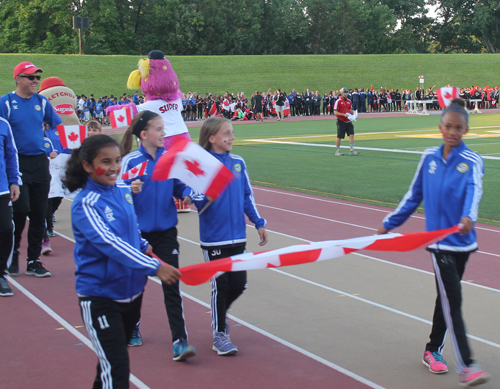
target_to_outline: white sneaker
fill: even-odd
[[[335,154],[335,156],[343,156],[344,154],[339,151],[341,150],[337,150]]]
[[[358,155],[361,153],[357,151],[356,151],[353,149],[351,149],[350,154],[351,155]]]

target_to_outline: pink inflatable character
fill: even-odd
[[[138,64],[139,68],[131,73],[127,82],[128,89],[136,89],[141,88],[146,98],[146,103],[138,105],[132,104],[111,106],[106,109],[107,113],[114,110],[132,107],[134,114],[143,111],[148,110],[158,114],[163,118],[165,135],[164,144],[165,149],[168,149],[176,137],[182,137],[191,140],[187,127],[181,115],[182,107],[181,93],[177,76],[171,66],[170,62],[164,57],[164,52],[155,49],[148,54],[148,59],[141,59]]]

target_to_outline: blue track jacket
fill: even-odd
[[[251,222],[255,224],[256,230],[266,226],[266,220],[260,217],[256,206],[250,181],[244,160],[239,156],[228,153],[218,154],[209,150],[209,152],[224,164],[229,170],[235,174],[236,178],[214,203],[203,212],[199,217],[200,227],[200,242],[202,247],[209,247],[229,245],[233,245],[246,242],[246,228],[245,213]],[[195,198],[195,203],[198,210],[201,210],[208,201],[204,196]]]
[[[478,209],[482,194],[482,180],[484,173],[483,159],[476,153],[472,151],[462,142],[458,147],[452,149],[447,160],[442,159],[442,151],[444,146],[428,148],[421,158],[415,175],[408,191],[395,211],[386,217],[383,224],[384,228],[391,230],[403,224],[424,199],[426,221],[426,230],[430,231],[452,227],[460,222],[461,218],[467,216],[475,223],[478,216]],[[469,252],[477,249],[476,232],[474,228],[468,234],[462,235],[455,233],[432,245],[428,248],[438,250],[462,252]]]
[[[160,157],[166,152],[164,148],[157,148],[156,161],[151,157],[141,144],[139,149],[123,157],[122,162],[122,169],[119,176],[120,182],[122,174],[143,162],[149,161],[144,176],[129,180],[124,181],[128,186],[133,181],[140,179],[144,182],[141,191],[137,194],[133,194],[134,202],[134,207],[137,215],[140,231],[147,232],[164,231],[176,226],[178,221],[177,212],[173,196],[179,199],[183,199],[186,196],[194,197],[192,189],[176,179],[172,179],[161,181],[152,181],[152,177],[155,166]]]
[[[0,195],[4,195],[10,193],[10,185],[22,185],[20,178],[18,157],[17,150],[9,122],[0,116]]]
[[[43,122],[48,123],[50,127],[55,127],[63,122],[53,109],[48,99],[41,95],[35,93],[28,100],[19,96],[14,92],[5,95],[0,98],[0,116],[8,120],[13,132],[19,155],[37,155],[45,153],[43,138]]]
[[[72,226],[75,239],[74,257],[76,264],[76,291],[81,296],[90,296],[107,298],[121,302],[129,302],[143,291],[145,286],[147,277],[156,275],[157,270],[160,265],[159,261],[144,254],[148,246],[148,242],[141,237],[138,227],[131,192],[125,184],[117,184],[113,186],[103,186],[94,182],[89,178],[86,185],[73,201],[72,210]]]

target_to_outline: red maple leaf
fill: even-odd
[[[123,122],[124,118],[124,116],[120,115],[117,119],[119,122]]]
[[[449,92],[447,92],[444,97],[447,99],[449,99],[453,97]]]
[[[137,172],[138,172],[139,169],[136,167],[133,168],[129,171],[134,174]]]
[[[200,165],[197,161],[191,162],[193,161],[184,160],[184,162],[186,165],[187,169],[191,172],[196,176],[201,175],[205,175],[205,173],[201,168],[200,170]]]
[[[74,142],[78,139],[78,135],[73,132],[72,132],[68,135],[68,139],[72,142]]]

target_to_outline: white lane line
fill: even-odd
[[[13,285],[20,291],[37,305],[44,311],[61,325],[84,344],[88,347],[95,352],[92,345],[90,340],[78,331],[70,324],[44,303],[11,277],[7,275],[9,282]],[[129,380],[140,389],[150,389],[148,386],[131,373]],[[64,237],[63,235],[59,234],[60,235]],[[71,239],[68,240],[72,241]]]
[[[303,213],[284,209],[257,203],[258,206],[268,208],[298,215],[303,216],[305,216],[313,218],[322,220],[351,226],[359,228],[371,230],[372,231],[376,231],[376,229],[374,228],[359,225],[332,219],[322,217]]]
[[[384,388],[360,376],[310,352],[253,325],[232,315],[227,315],[233,320],[248,328],[280,343],[296,351],[346,375],[373,388],[380,389]],[[409,314],[351,294],[343,291],[326,286],[286,272],[278,269],[268,269],[278,273],[295,279],[345,296],[388,311],[432,326],[432,322],[414,315]],[[433,276],[433,273],[383,260],[373,257],[357,253],[352,254],[403,268],[418,271]],[[52,313],[61,319],[60,323],[66,328],[71,328],[71,332],[76,332],[79,339],[81,338],[85,339],[84,343],[92,349],[90,341],[72,327],[49,308],[47,307]],[[466,334],[469,338],[496,348],[500,348],[500,344],[470,334]],[[131,374],[130,381],[141,389],[148,389],[147,386]],[[182,295],[210,309],[210,305],[182,291]],[[274,233],[305,242],[311,242],[308,240],[270,230],[267,231],[270,233]],[[497,292],[500,292],[499,290],[463,281],[463,283]],[[198,242],[179,236],[178,238],[189,243],[199,246]],[[31,295],[30,293],[15,281],[12,283],[21,290],[21,288]],[[60,236],[74,243],[74,240],[60,233],[56,232]],[[158,284],[162,284],[156,277],[148,277]],[[42,302],[32,295],[33,298],[37,300],[46,307]],[[10,277],[9,281],[14,281]],[[250,227],[254,226],[246,225]]]
[[[234,321],[252,330],[277,342],[312,359],[316,361],[364,384],[375,389],[383,389],[383,387],[372,382],[346,369],[310,352],[268,332],[230,314],[226,315]],[[182,296],[187,298],[210,310],[211,305],[199,299],[184,292],[182,292]],[[152,281],[161,285],[161,281],[155,277],[149,277]],[[182,239],[190,242],[197,243],[186,239]]]
[[[232,315],[227,315],[233,320],[246,327],[294,350],[341,373],[354,379],[374,389],[384,389],[384,388],[358,375],[335,364],[293,344],[261,329],[251,324]],[[182,295],[203,306],[210,309],[210,305],[182,291]],[[190,243],[199,246],[199,242],[178,236],[177,238]],[[147,386],[138,386],[143,383],[137,379],[138,383],[134,382],[131,375],[130,381],[132,382],[141,389],[147,389]],[[74,243],[76,241],[56,231],[56,234]],[[155,277],[148,277],[153,281],[161,285],[161,281]],[[92,348],[90,341],[71,327],[75,331],[88,342],[89,347]]]
[[[343,224],[359,228],[366,229],[373,231],[377,230],[374,228],[363,226],[358,225],[341,221],[308,214],[284,209],[276,207],[269,206],[257,203],[258,206],[272,209],[280,211],[294,214],[313,218],[327,221],[332,222],[339,224]],[[500,255],[492,253],[490,253],[482,251],[477,251],[483,254],[495,256],[500,257]],[[491,230],[497,232],[499,231]]]
[[[393,211],[392,209],[379,209],[361,205],[352,204],[345,202],[340,201],[336,201],[328,199],[311,197],[303,194],[286,192],[270,189],[269,188],[253,187],[253,190],[260,190],[260,191],[273,193],[295,197],[301,198],[303,199],[312,200],[334,204],[339,204],[339,205],[352,207],[374,211],[378,212],[382,212],[386,214]],[[476,229],[478,229],[498,233],[500,233],[500,230],[496,230],[479,226],[476,226]],[[425,216],[419,216],[414,214],[410,217],[413,218],[425,220]],[[261,204],[257,205],[265,206]]]
[[[262,143],[282,144],[317,147],[336,148],[336,145],[307,143],[297,142],[276,141],[264,139],[251,139],[246,141]],[[356,146],[357,151],[358,150],[379,151],[393,153],[418,154],[420,155],[424,153],[423,151],[403,150],[401,149],[394,149],[376,148]],[[494,160],[500,160],[500,157],[486,156],[481,155],[483,159]],[[346,149],[351,146],[339,146]]]
[[[432,322],[414,315],[368,300],[334,288],[288,273],[282,270],[271,268],[270,270],[323,289],[328,290],[365,303],[417,321],[427,324],[432,325]],[[393,265],[410,270],[416,271],[433,276],[434,276],[434,273],[419,269],[403,265],[397,264],[381,259],[357,253],[351,253],[351,254],[381,262],[386,264]],[[488,345],[500,349],[500,344],[470,334],[466,334],[469,338]],[[500,290],[472,283],[464,281],[461,281],[462,283],[488,290],[496,292],[500,292]],[[306,242],[312,242],[308,240],[270,230],[266,230],[270,233],[273,233]],[[178,238],[188,242],[199,246],[199,243],[189,239],[178,236]],[[255,327],[236,318],[233,319],[251,328]],[[183,292],[188,298],[194,299],[192,296],[188,295]],[[207,304],[201,302],[209,308],[211,307]],[[251,225],[246,225],[249,227],[255,227]],[[160,280],[154,281],[160,283]]]
[[[322,135],[313,135],[297,136],[277,137],[258,139],[242,139],[245,141],[254,141],[275,140],[298,139],[316,138],[329,137],[336,137],[336,134],[326,134]],[[373,135],[396,134],[402,133],[425,132],[439,132],[439,128],[434,129],[417,129],[409,130],[391,131],[369,132],[360,132],[356,135]],[[469,127],[469,130],[479,129],[494,128],[500,128],[500,126],[487,126],[485,127]]]
[[[391,312],[426,324],[432,325],[432,322],[414,315],[374,302],[345,292],[319,283],[314,282],[298,276],[274,268],[270,270],[295,279],[314,286],[330,291],[340,294],[365,303]],[[500,349],[500,344],[472,335],[468,334],[467,335],[468,338],[473,339],[477,341],[491,346]]]
[[[423,273],[434,277],[434,273],[424,270],[397,263],[367,255],[362,253],[349,253],[352,255],[358,256],[394,266],[399,267],[406,269]],[[461,283],[469,285],[483,289],[491,291],[491,292],[500,293],[500,289],[498,289],[462,280]],[[271,230],[266,230],[269,232],[308,243],[311,243],[312,241],[287,234]],[[199,244],[199,243],[183,238],[179,238],[195,244]],[[247,227],[255,228],[253,227],[255,226],[247,224]],[[497,254],[485,253],[484,254],[494,255],[497,256]],[[480,251],[479,251],[477,252],[484,253]]]
[[[359,253],[352,253],[350,254],[373,260],[390,265],[414,271],[417,271],[434,277],[434,273],[420,269],[396,263],[379,258]],[[337,290],[291,274],[278,269],[269,269],[289,276],[314,285],[337,292],[337,291],[344,295],[361,301],[362,299],[357,296],[351,295],[349,293]],[[500,293],[500,289],[498,289],[462,280],[461,283],[498,293]],[[267,230],[268,232],[305,242],[310,243],[312,241],[287,234],[271,230]],[[470,338],[495,347],[500,348],[499,344],[471,335],[466,335]],[[380,308],[395,312],[407,317],[414,316],[400,311],[395,310],[385,306],[381,305]],[[198,246],[201,245],[197,242],[180,236],[177,237],[179,239]],[[74,240],[56,231],[56,234],[74,243]],[[481,251],[478,251],[478,253],[500,257],[500,255]],[[416,320],[426,323],[432,324],[432,322],[418,317]],[[366,301],[370,304],[377,306],[381,304],[367,300]],[[255,227],[252,225],[247,225],[247,227]]]

